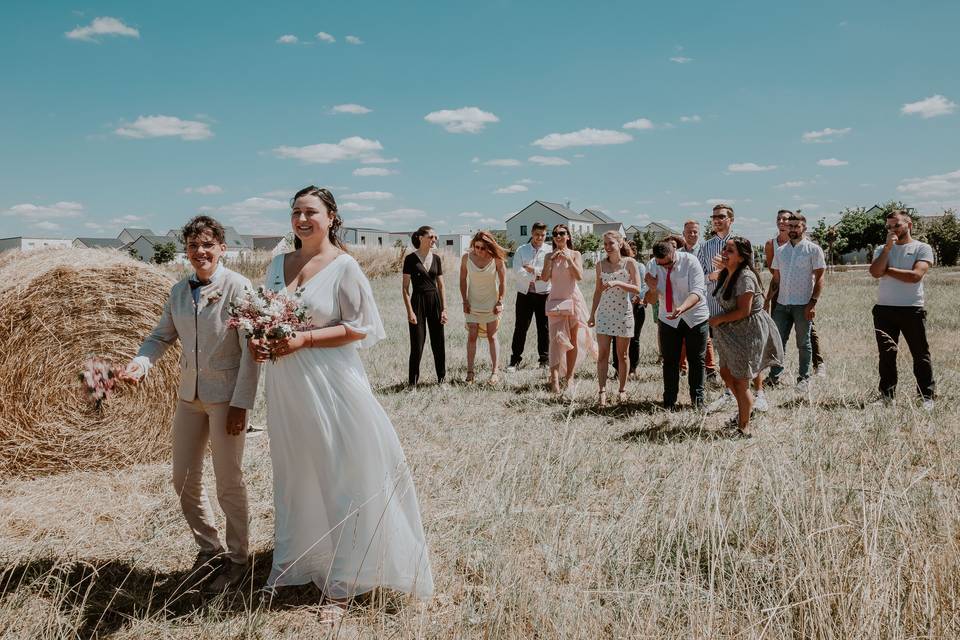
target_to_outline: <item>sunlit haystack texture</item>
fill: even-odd
[[[117,252],[83,249],[59,249],[24,254],[11,252],[0,257],[0,475],[32,476],[81,469],[103,469],[156,460],[169,449],[169,431],[179,374],[178,347],[171,350],[138,388],[122,385],[99,411],[87,402],[78,376],[83,362],[89,355],[98,355],[124,365],[158,320],[172,282],[168,275]]]

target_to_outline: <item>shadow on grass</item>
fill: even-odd
[[[598,407],[594,401],[590,403],[584,403],[570,411],[571,417],[592,416],[603,416],[618,419],[626,418],[638,414],[650,415],[656,413],[664,413],[664,409],[662,403],[650,400],[627,402],[620,404],[615,402],[603,408]]]
[[[617,441],[628,443],[644,442],[654,444],[661,444],[679,442],[690,440],[714,441],[728,439],[732,437],[728,432],[704,428],[703,423],[699,421],[678,425],[671,425],[668,420],[663,420],[651,426],[641,429],[636,429],[625,432],[616,438]]]
[[[239,588],[220,594],[205,594],[202,587],[212,578],[189,569],[165,572],[145,568],[130,560],[74,561],[52,558],[31,559],[14,565],[0,566],[0,601],[27,592],[51,599],[68,617],[77,620],[77,633],[82,639],[107,637],[122,630],[134,620],[153,618],[172,620],[212,612],[219,614],[245,614],[254,610],[280,610],[319,606],[326,603],[320,591],[314,584],[277,589],[272,596],[263,594],[259,589],[265,584],[271,568],[272,550],[255,554],[251,560],[251,571]],[[376,604],[391,613],[401,606],[402,599],[387,593],[373,592],[352,600],[347,613]]]
[[[862,399],[824,398],[809,398],[804,395],[799,395],[776,404],[777,408],[786,409],[795,409],[803,407],[813,407],[830,411],[841,409],[850,409],[861,410],[865,408],[866,404]]]

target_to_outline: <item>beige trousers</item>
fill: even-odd
[[[229,403],[205,403],[198,400],[188,402],[180,399],[175,413],[173,429],[173,485],[180,498],[182,510],[200,550],[219,553],[223,551],[210,503],[202,481],[203,464],[208,442],[211,450],[218,501],[226,518],[226,545],[228,557],[234,563],[246,563],[248,559],[249,526],[247,491],[242,475],[242,462],[245,434],[230,435],[225,431]]]

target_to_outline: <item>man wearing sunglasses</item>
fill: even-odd
[[[899,338],[902,332],[913,359],[913,370],[923,409],[933,411],[935,386],[930,351],[926,336],[923,279],[935,259],[931,245],[911,239],[912,219],[905,210],[893,210],[886,215],[887,238],[884,245],[876,249],[869,271],[872,277],[879,279],[877,304],[872,311],[879,352],[879,391],[884,402],[893,403],[897,382],[897,357]]]

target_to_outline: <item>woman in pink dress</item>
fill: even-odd
[[[554,251],[546,257],[540,279],[551,283],[551,290],[546,303],[546,313],[548,317],[550,341],[549,345],[550,389],[556,394],[569,387],[577,364],[589,352],[593,358],[597,358],[597,348],[592,332],[587,325],[589,313],[585,300],[577,284],[583,278],[583,267],[581,253],[573,249],[570,229],[564,224],[557,224],[552,231],[552,244]],[[564,380],[562,389],[559,381],[562,376]]]

